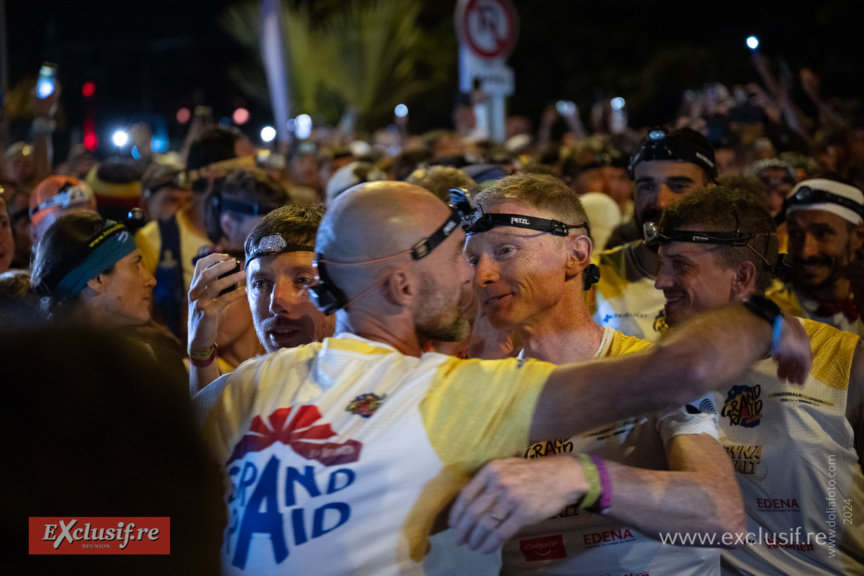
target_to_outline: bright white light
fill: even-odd
[[[397,117],[403,117],[407,116],[408,112],[408,108],[405,104],[400,104],[395,107],[395,108],[394,112]]]
[[[302,140],[307,138],[311,135],[312,129],[312,120],[310,116],[306,114],[301,114],[296,117],[295,122],[295,134],[296,138]]]
[[[620,97],[614,97],[610,103],[612,108],[616,110],[620,110],[624,108],[626,104],[624,98]]]
[[[267,126],[262,129],[260,134],[261,138],[264,142],[271,142],[276,136],[276,130],[271,126]]]
[[[746,43],[748,47],[752,50],[753,50],[757,49],[759,45],[759,41],[757,37],[753,36],[750,36],[746,39]]]
[[[52,80],[44,79],[40,78],[37,83],[37,94],[39,98],[46,98],[53,93],[54,89],[54,83]]]
[[[128,134],[122,130],[118,130],[113,133],[112,140],[115,146],[120,147],[125,146],[128,141]]]

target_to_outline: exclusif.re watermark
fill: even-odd
[[[145,555],[170,555],[170,517],[29,517],[29,554],[34,555],[124,554]]]

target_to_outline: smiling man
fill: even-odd
[[[790,281],[784,285],[772,287],[766,295],[792,314],[826,323],[864,337],[864,323],[861,319],[861,303],[864,299],[864,263],[856,254],[864,242],[864,195],[857,187],[826,179],[811,179],[799,183],[789,194],[784,206],[789,237],[788,247],[792,260],[792,272]]]
[[[861,466],[864,429],[864,358],[858,336],[805,319],[801,322],[810,337],[814,363],[803,386],[792,386],[769,371],[770,360],[759,362],[743,377],[721,389],[716,399],[720,410],[720,441],[733,461],[747,514],[748,545],[723,552],[723,573],[728,575],[761,574],[816,575],[864,573],[864,516],[851,512],[864,508],[864,477]],[[700,191],[665,210],[655,239],[663,263],[656,284],[666,297],[666,318],[673,334],[690,317],[736,302],[748,301],[767,318],[775,317],[779,309],[767,299],[756,297],[770,281],[777,261],[776,226],[764,206],[745,193],[718,187],[708,191]]]
[[[225,472],[225,502],[229,520],[221,553],[226,574],[315,574],[321,576],[351,574],[425,574],[425,555],[447,555],[451,548],[429,546],[429,539],[459,488],[488,461],[522,451],[530,438],[566,437],[624,417],[685,402],[742,373],[770,340],[768,324],[739,305],[700,319],[675,338],[652,347],[650,351],[600,362],[557,366],[533,360],[470,361],[423,350],[431,340],[462,339],[469,328],[463,305],[469,296],[472,273],[462,254],[465,237],[458,208],[449,208],[427,190],[401,182],[379,181],[356,186],[334,199],[319,227],[315,245],[319,282],[311,287],[319,307],[337,316],[335,337],[251,359],[203,390],[194,400],[205,440]],[[570,474],[564,492],[519,510],[503,500],[467,507],[479,513],[478,546],[490,531],[496,535],[489,542],[524,522],[545,519],[589,491],[600,493],[599,479],[584,475],[580,461],[568,458]],[[793,326],[783,337],[780,370],[809,367],[808,343]],[[726,346],[715,346],[719,335]]]
[[[703,187],[713,185],[717,177],[714,153],[706,138],[697,132],[685,128],[671,132],[661,129],[652,130],[645,139],[636,155],[631,159],[630,172],[635,182],[634,219],[640,233],[645,222],[656,222],[665,207]],[[614,328],[628,335],[650,340],[659,338],[659,320],[663,307],[663,295],[653,287],[659,263],[658,255],[640,239],[595,255],[594,262],[601,271],[600,280],[594,288],[593,318],[600,326]]]
[[[524,460],[502,461],[506,469],[497,472],[502,481],[539,486],[560,474],[562,484],[566,484],[569,462],[549,456],[587,453],[604,459],[616,496],[606,507],[570,506],[557,512],[556,516],[523,530],[503,546],[503,575],[568,573],[575,575],[608,572],[689,574],[703,576],[720,573],[718,549],[664,546],[657,540],[659,532],[734,533],[744,529],[744,513],[731,465],[717,438],[717,415],[712,397],[667,411],[624,420],[568,438],[533,438],[523,449]],[[524,347],[520,356],[560,364],[620,356],[646,349],[649,343],[597,325],[591,317],[583,293],[591,281],[590,259],[592,254],[587,217],[575,191],[553,176],[521,174],[505,178],[479,193],[475,200],[485,214],[469,232],[464,254],[474,270],[474,289],[480,306],[494,327],[515,332]],[[626,535],[614,546],[598,546],[605,533]],[[694,517],[695,507],[711,509],[715,513]]]

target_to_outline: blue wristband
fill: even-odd
[[[773,324],[773,328],[771,348],[772,353],[779,348],[781,341],[784,323],[783,316],[779,314],[775,319]]]

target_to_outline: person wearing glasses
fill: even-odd
[[[687,402],[736,377],[763,354],[772,339],[771,325],[741,305],[704,316],[649,351],[600,362],[559,366],[531,359],[483,361],[422,352],[428,341],[464,339],[470,326],[463,309],[474,274],[463,256],[463,210],[447,206],[425,189],[401,182],[379,181],[356,186],[335,199],[320,224],[315,245],[318,282],[309,288],[318,308],[336,316],[335,337],[254,358],[202,390],[194,399],[204,438],[225,472],[228,525],[221,551],[225,573],[424,574],[431,558],[452,551],[447,546],[429,547],[429,536],[446,526],[446,509],[462,486],[488,461],[522,453],[530,438],[568,437],[623,418]],[[563,496],[518,509],[505,495],[455,504],[453,518],[473,549],[494,550],[521,526],[555,515],[587,494],[595,502],[613,489],[594,463],[563,456],[570,475]],[[780,371],[799,381],[809,368],[809,344],[799,326],[789,321],[774,348]]]
[[[790,314],[823,322],[840,329],[864,336],[864,324],[861,319],[861,312],[864,305],[864,263],[857,253],[864,243],[864,193],[854,186],[827,179],[809,179],[801,182],[790,191],[780,214],[785,217],[788,236],[788,251],[791,258],[791,274],[786,283],[774,283],[765,294]]]
[[[663,295],[653,287],[659,265],[659,256],[641,240],[644,223],[657,221],[665,207],[701,188],[714,185],[717,178],[717,169],[713,150],[705,137],[692,129],[686,128],[669,132],[659,128],[651,130],[630,162],[630,173],[635,183],[634,196],[634,222],[638,229],[638,240],[595,254],[594,263],[600,268],[600,280],[594,287],[592,311],[594,319],[600,326],[613,328],[631,336],[654,341],[659,337],[662,324]]]

